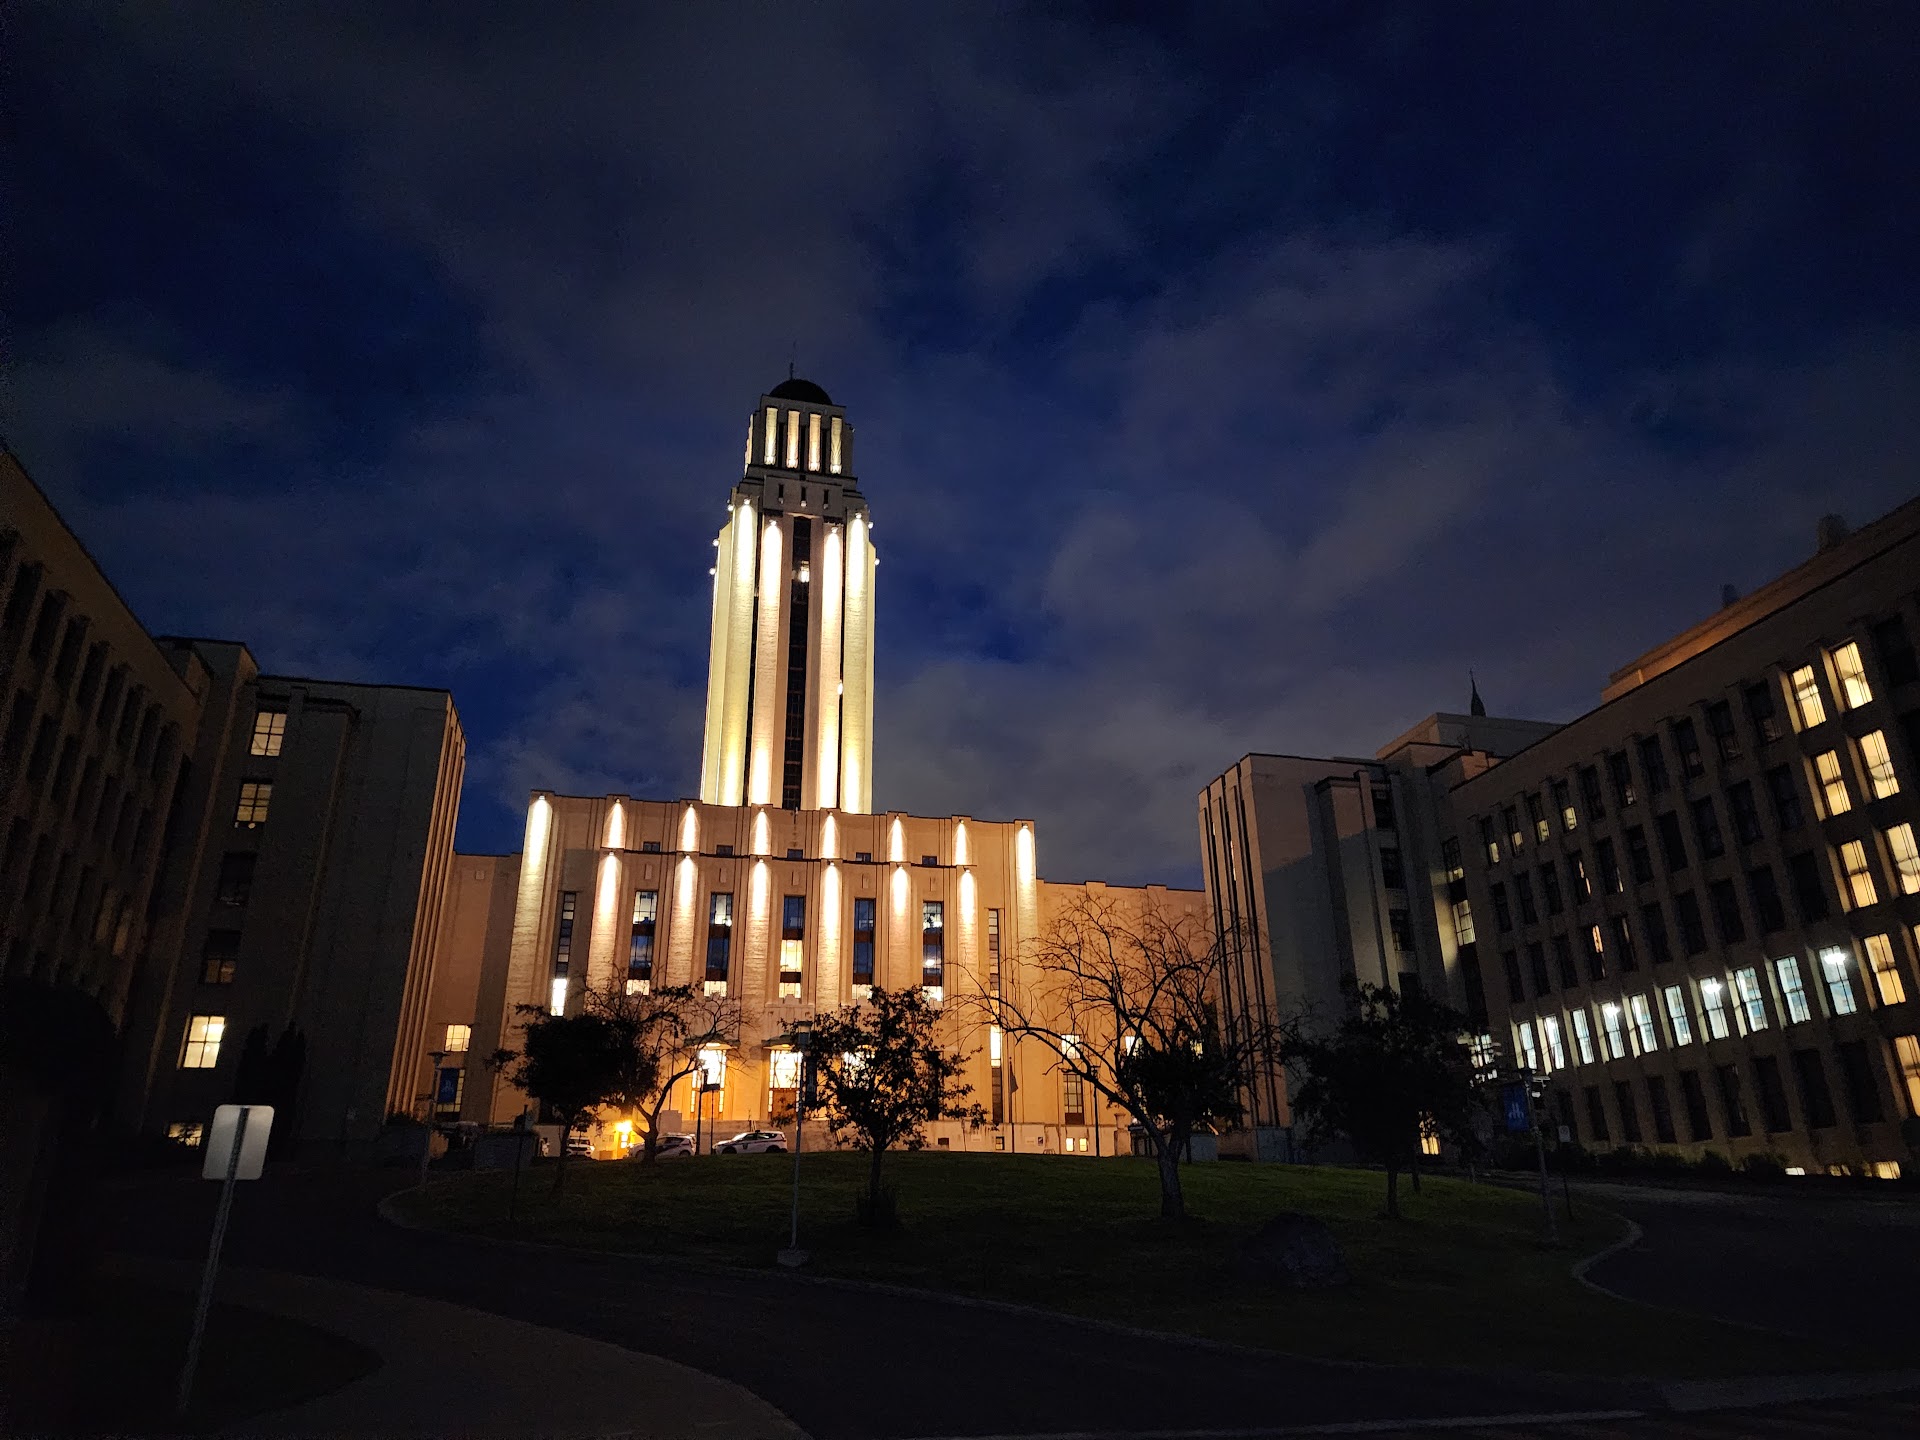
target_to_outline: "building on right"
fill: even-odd
[[[1615,672],[1599,707],[1452,788],[1444,865],[1462,877],[1495,1033],[1510,1045],[1510,1059],[1546,1076],[1556,1122],[1590,1150],[1636,1145],[1729,1156],[1775,1155],[1794,1171],[1892,1175],[1920,1154],[1920,663],[1920,499],[1853,533],[1829,516],[1813,558]]]

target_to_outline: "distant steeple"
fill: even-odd
[[[1470,684],[1471,688],[1470,715],[1483,717],[1487,714],[1486,707],[1477,688],[1477,680],[1470,669]]]

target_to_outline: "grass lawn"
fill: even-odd
[[[1383,1218],[1384,1177],[1367,1171],[1224,1163],[1189,1166],[1184,1173],[1190,1220],[1176,1225],[1158,1219],[1158,1187],[1150,1161],[921,1153],[888,1155],[887,1176],[898,1188],[901,1229],[876,1235],[854,1224],[854,1198],[864,1182],[865,1155],[826,1152],[803,1157],[801,1242],[811,1253],[810,1273],[997,1298],[1103,1319],[1323,1356],[1678,1377],[1860,1367],[1868,1358],[1608,1299],[1576,1283],[1569,1264],[1624,1234],[1623,1222],[1579,1200],[1558,1252],[1540,1249],[1538,1198],[1491,1186],[1431,1178],[1418,1196],[1402,1181],[1402,1222]],[[555,1200],[547,1167],[521,1177],[517,1227],[506,1226],[509,1174],[456,1176],[398,1200],[407,1217],[453,1230],[765,1268],[786,1242],[792,1169],[789,1156],[705,1157],[646,1166],[630,1160],[568,1165],[565,1193]],[[1265,1218],[1288,1209],[1324,1219],[1343,1246],[1355,1283],[1340,1290],[1293,1292],[1248,1274],[1239,1246]]]

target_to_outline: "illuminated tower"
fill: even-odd
[[[875,559],[867,507],[851,465],[852,430],[823,388],[791,377],[762,397],[749,423],[744,475],[732,491],[728,521],[717,538],[701,799],[709,803],[771,805],[792,809],[834,808],[863,814],[870,811]]]

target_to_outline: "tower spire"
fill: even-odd
[[[1477,688],[1477,681],[1471,668],[1469,672],[1471,689],[1470,710],[1471,715],[1484,717],[1487,713],[1484,702]]]

